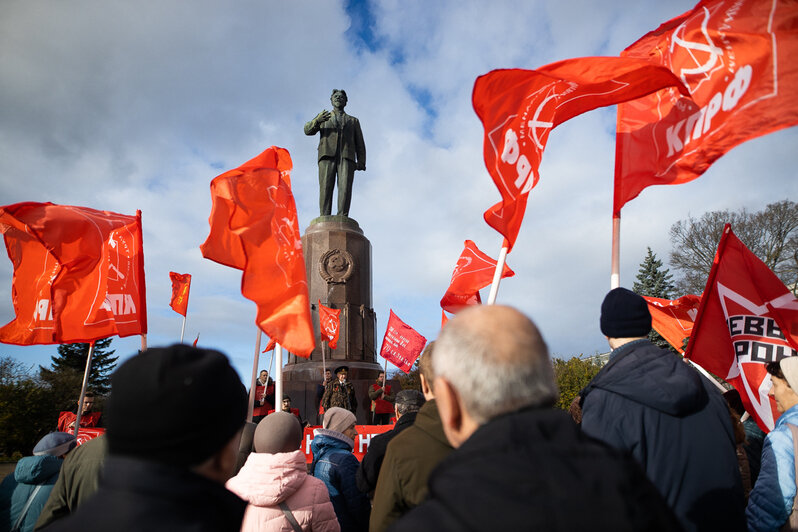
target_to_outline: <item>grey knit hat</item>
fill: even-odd
[[[254,437],[254,446],[255,452],[272,454],[289,452],[298,450],[302,442],[303,430],[297,417],[291,413],[283,412],[275,412],[268,415],[258,423]]]
[[[341,433],[356,424],[356,418],[354,414],[348,410],[338,407],[333,407],[324,411],[323,428]]]

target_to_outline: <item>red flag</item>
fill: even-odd
[[[446,315],[446,314],[445,310],[442,310],[442,316],[441,325],[441,329],[449,320],[449,319]]]
[[[798,11],[794,0],[704,0],[690,11],[663,24],[626,49],[622,56],[643,58],[666,67],[681,77],[690,90],[693,102],[672,89],[665,89],[640,99],[619,105],[617,118],[616,160],[614,210],[616,216],[625,203],[635,198],[645,187],[656,184],[680,184],[697,178],[717,159],[733,147],[747,140],[798,123],[798,65],[794,59],[798,51]]]
[[[200,334],[198,332],[198,334],[193,343],[192,342],[193,347],[197,347],[197,345],[199,338]]]
[[[700,297],[695,295],[686,295],[675,300],[670,300],[644,296],[652,317],[652,326],[667,342],[681,353],[684,353],[683,344],[685,338],[690,336],[692,331],[694,322],[700,302]]]
[[[450,284],[440,303],[442,309],[454,313],[466,306],[481,303],[479,290],[491,284],[498,261],[491,258],[479,250],[473,241],[465,240],[464,249],[459,258],[451,278]],[[514,272],[505,263],[502,272],[502,278],[514,276]]]
[[[262,352],[263,354],[272,350],[276,347],[276,343],[275,339],[271,338],[270,338],[265,348]]]
[[[308,358],[314,347],[314,337],[310,313],[305,267],[295,204],[291,191],[289,175],[292,165],[288,150],[272,146],[256,157],[237,168],[221,174],[210,183],[213,206],[209,220],[211,233],[200,248],[204,257],[228,266],[243,270],[241,289],[243,296],[255,302],[258,308],[256,323],[267,335],[296,355]]]
[[[766,265],[745,247],[726,224],[699,308],[686,356],[709,371],[729,382],[739,391],[746,409],[766,432],[772,429],[778,415],[775,404],[767,395],[772,383],[765,369],[765,364],[798,354],[798,300]]]
[[[319,300],[319,317],[321,336],[321,340],[327,340],[330,348],[334,349],[336,348],[339,335],[340,313],[341,309],[332,309],[321,304],[320,298]]]
[[[427,341],[425,337],[418,333],[411,327],[405,323],[390,310],[390,313],[386,331],[380,351],[380,355],[406,373],[410,371],[415,361],[421,353],[424,348]]]
[[[0,207],[0,224],[9,257],[14,267],[12,297],[16,318],[0,329],[0,342],[22,345],[89,342],[115,335],[122,337],[146,333],[147,329],[142,237],[140,210],[134,217],[81,207],[29,202]]]
[[[686,94],[686,90],[676,76],[667,69],[642,59],[613,57],[586,57],[565,60],[533,70],[496,70],[479,77],[475,82],[472,98],[474,108],[484,127],[484,158],[487,169],[500,192],[502,201],[490,208],[484,215],[486,222],[504,236],[509,252],[515,241],[523,218],[528,194],[538,181],[538,168],[550,130],[565,121],[586,111],[640,97],[668,86],[676,86]]]
[[[170,304],[171,308],[176,312],[186,317],[190,288],[191,278],[191,274],[179,274],[175,272],[170,272],[169,274],[172,285],[172,294]]]

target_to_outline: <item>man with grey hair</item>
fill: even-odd
[[[434,388],[444,432],[455,450],[436,468],[429,480],[429,499],[396,522],[391,530],[605,530],[680,530],[674,516],[637,464],[625,455],[582,435],[567,413],[552,408],[558,394],[546,345],[534,323],[511,307],[479,305],[464,310],[446,324],[438,338],[433,363],[435,375]]]
[[[403,390],[396,395],[394,410],[397,422],[391,431],[372,437],[368,449],[359,466],[356,479],[358,487],[363,493],[367,493],[369,497],[373,497],[379,474],[387,449],[389,442],[401,432],[413,425],[417,413],[425,402],[424,396],[418,390]]]

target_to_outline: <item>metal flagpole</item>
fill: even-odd
[[[186,324],[186,316],[184,316],[182,323],[181,335],[180,339],[180,343],[182,344],[184,340],[184,335]]]
[[[611,273],[611,289],[619,288],[620,284],[619,264],[620,230],[620,211],[615,215],[613,215],[612,242]]]
[[[255,347],[255,351],[253,361],[253,365],[249,398],[249,402],[247,412],[247,421],[252,423],[254,406],[256,398],[256,378],[258,370],[260,349],[262,335],[262,331],[258,328]]]
[[[79,430],[85,396],[89,378],[92,359],[95,345],[95,341],[92,341],[89,346],[87,357],[87,359],[82,386],[79,398],[76,418],[75,422],[74,435],[77,438]]]
[[[488,306],[494,304],[496,299],[506,258],[509,249],[503,245],[500,252],[489,295],[487,302]]]
[[[275,345],[274,353],[276,354],[275,377],[275,412],[282,412],[282,399],[283,395],[282,390],[283,389],[282,382],[282,347],[279,343]]]

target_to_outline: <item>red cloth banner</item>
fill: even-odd
[[[334,349],[336,348],[339,335],[340,319],[340,309],[332,309],[323,305],[319,298],[319,317],[321,336],[321,340],[327,340],[330,348]]]
[[[71,343],[85,343],[115,335],[122,337],[147,333],[147,325],[143,249],[140,210],[133,216],[81,207],[28,202],[0,207],[0,227],[13,268],[12,297],[16,318],[0,329],[0,342],[21,345]]]
[[[185,317],[187,313],[187,309],[190,290],[191,278],[191,274],[179,274],[175,272],[170,272],[169,274],[172,285],[172,293],[170,305],[173,310]]]
[[[356,425],[357,436],[355,436],[353,454],[361,462],[368,449],[372,438],[378,435],[389,431],[393,429],[395,425]],[[304,428],[302,449],[306,457],[306,463],[312,463],[313,457],[311,450],[311,444],[314,437],[314,430],[322,428],[321,426],[308,426]]]
[[[733,385],[739,392],[746,409],[755,419],[762,430],[771,431],[779,415],[774,401],[767,396],[772,383],[765,369],[767,363],[798,354],[798,300],[770,269],[735,236],[727,223],[699,307],[692,335],[685,356]]]
[[[467,305],[480,304],[481,300],[479,290],[491,284],[498,261],[493,259],[478,249],[475,243],[470,240],[465,240],[464,249],[459,258],[451,278],[450,284],[440,303],[441,307],[448,312],[455,313]],[[505,262],[502,272],[502,278],[515,276],[513,272]]]
[[[473,107],[483,124],[485,132],[483,150],[485,164],[503,199],[484,213],[485,222],[505,237],[509,252],[517,237],[524,214],[528,195],[539,179],[538,168],[551,129],[571,118],[587,111],[637,98],[669,86],[676,86],[687,95],[687,90],[670,70],[644,59],[621,57],[585,57],[570,59],[547,65],[536,70],[495,70],[476,79],[472,96]]]
[[[310,310],[304,260],[295,204],[290,185],[291,158],[287,150],[272,146],[248,162],[213,179],[210,186],[213,205],[209,220],[210,234],[200,248],[204,257],[234,268],[243,270],[241,287],[242,295],[257,304],[256,324],[271,338],[295,355],[308,357],[315,346]]]
[[[733,147],[747,140],[798,123],[798,64],[794,59],[798,51],[798,11],[794,0],[703,0],[690,11],[663,24],[624,50],[622,56],[646,59],[671,70],[689,87],[692,100],[670,88],[618,106],[617,123],[614,213],[618,214],[625,203],[635,198],[646,187],[657,184],[681,184],[697,178],[716,160]]]
[[[672,346],[681,353],[684,353],[683,344],[685,338],[690,337],[700,301],[700,296],[689,294],[674,300],[670,300],[644,296],[652,317],[652,327]]]
[[[445,310],[442,310],[441,329],[449,320],[449,319],[446,315],[446,314]]]
[[[61,411],[59,415],[57,426],[57,430],[61,432],[73,432],[74,428],[74,424],[77,418],[75,413],[68,411]],[[79,432],[86,428],[95,428],[101,417],[101,412],[88,412],[81,415],[81,420]]]
[[[411,327],[404,322],[390,310],[389,319],[380,352],[381,356],[399,368],[406,373],[410,371],[415,361],[421,353],[426,344],[426,338],[417,332]]]

